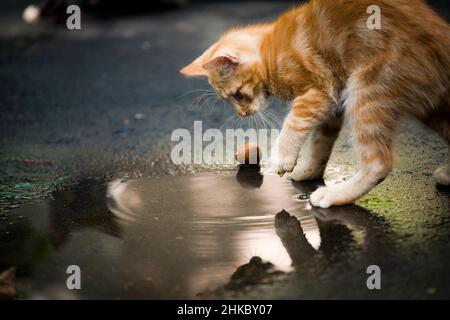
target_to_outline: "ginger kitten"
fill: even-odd
[[[321,177],[344,119],[351,126],[353,141],[357,153],[360,169],[351,179],[339,184],[324,186],[312,193],[310,200],[312,205],[324,208],[351,203],[368,192],[388,175],[392,167],[392,147],[400,117],[412,115],[434,130],[450,144],[450,26],[421,0],[351,0],[313,0],[284,14],[272,24],[260,24],[231,30],[193,62],[180,71],[187,76],[207,76],[211,85],[220,97],[229,102],[241,116],[249,116],[263,108],[268,97],[272,95],[291,102],[291,110],[286,119],[268,165],[278,174],[289,173],[292,180],[307,180]],[[374,3],[381,8],[381,29],[370,30],[367,26],[367,8]],[[440,185],[450,185],[450,164],[446,163],[435,171],[434,177]]]

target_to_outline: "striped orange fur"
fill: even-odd
[[[267,165],[268,169],[281,174],[289,171],[292,181],[321,177],[343,119],[350,124],[360,166],[359,170],[352,179],[340,184],[320,188],[311,195],[310,201],[315,206],[326,207],[351,203],[369,191],[389,174],[392,166],[392,147],[400,117],[407,115],[415,117],[436,131],[450,144],[450,26],[421,0],[376,0],[381,12],[381,29],[370,30],[367,26],[367,8],[373,4],[373,0],[312,0],[285,13],[275,23],[254,25],[231,30],[191,64],[180,71],[187,76],[207,76],[212,87],[243,116],[249,116],[263,108],[268,97],[272,95],[291,102],[292,108],[284,123],[278,142]],[[450,185],[450,167],[448,162],[436,170],[434,176],[439,184]]]

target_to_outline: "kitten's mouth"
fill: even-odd
[[[256,112],[252,110],[248,110],[244,112],[239,112],[239,114],[241,117],[245,117],[253,115]]]

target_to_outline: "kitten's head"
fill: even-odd
[[[267,30],[269,26],[255,26],[249,28],[238,30],[233,30],[224,35],[221,39],[204,52],[202,55],[180,71],[182,74],[191,77],[207,76],[210,84],[219,96],[233,106],[237,113],[242,116],[249,116],[262,109],[269,95],[268,90],[266,89],[260,51],[262,36]]]

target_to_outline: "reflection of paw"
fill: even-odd
[[[450,169],[449,165],[444,165],[435,170],[433,176],[438,185],[446,186],[450,186]]]
[[[299,235],[303,235],[303,231],[302,231],[300,223],[295,216],[291,216],[287,211],[283,210],[275,215],[275,226],[277,234],[280,238],[294,237]]]
[[[341,183],[333,185],[321,187],[311,194],[310,198],[310,202],[314,207],[328,208],[332,206],[349,204],[356,200],[353,194],[352,189],[352,185],[348,185],[348,183]]]

